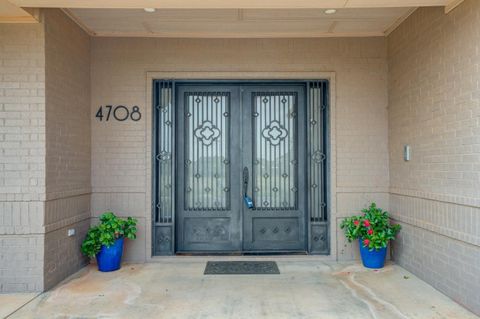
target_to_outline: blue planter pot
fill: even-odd
[[[118,238],[112,246],[108,247],[102,245],[100,252],[96,256],[99,271],[106,272],[114,271],[120,269],[121,265],[121,261],[123,250],[124,238]]]
[[[379,250],[372,249],[374,250],[370,251],[368,247],[364,247],[363,244],[363,239],[360,238],[359,241],[360,252],[363,265],[367,268],[377,269],[382,268],[384,267],[386,255],[387,248],[382,248]]]

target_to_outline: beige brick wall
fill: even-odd
[[[47,172],[46,179],[48,199],[88,193],[91,189],[90,166],[90,107],[86,108],[86,105],[90,105],[90,37],[68,17],[62,12],[58,10],[44,10],[45,27],[46,81],[46,143],[47,151],[46,166]]]
[[[387,38],[295,39],[200,39],[90,38],[59,10],[45,10],[43,24],[0,26],[0,291],[35,291],[50,287],[86,263],[78,249],[90,222],[90,215],[96,216],[109,209],[123,216],[136,216],[140,223],[138,240],[127,243],[126,261],[144,261],[150,258],[150,114],[148,78],[152,74],[202,74],[204,78],[212,74],[264,74],[334,74],[332,141],[335,147],[331,158],[335,183],[332,187],[333,212],[331,228],[336,231],[342,218],[355,213],[372,201],[389,210],[404,227],[393,251],[399,263],[479,314],[480,266],[480,54],[480,2],[468,0],[448,15],[439,8],[420,9]],[[139,105],[143,116],[140,122],[100,122],[93,116],[99,105]],[[331,236],[332,256],[341,260],[356,257],[357,248],[345,243],[343,235],[334,231]],[[404,163],[402,153],[404,143],[412,145],[412,160]],[[65,236],[68,228],[76,228],[76,237]]]
[[[43,26],[39,24],[18,25],[0,24],[0,292],[11,291],[34,291],[43,289],[43,225],[45,189],[45,86],[44,33]]]
[[[85,83],[89,83],[88,37],[57,10],[45,10],[43,24],[2,26],[5,33],[2,48],[11,43],[9,36],[22,42],[12,50],[12,57],[20,57],[22,49],[38,57],[26,63],[42,76],[25,77],[24,66],[15,81],[29,80],[41,98],[33,98],[23,91],[28,96],[17,98],[30,106],[7,105],[12,99],[2,100],[2,116],[7,118],[12,110],[22,121],[5,123],[1,136],[4,140],[11,132],[21,132],[38,143],[24,142],[13,144],[2,143],[2,165],[27,162],[26,167],[18,167],[15,174],[28,176],[20,189],[10,183],[18,183],[17,175],[8,175],[8,165],[2,167],[2,197],[2,237],[2,254],[18,254],[18,261],[11,260],[8,265],[2,265],[2,273],[11,275],[11,280],[2,278],[2,290],[41,290],[51,286],[82,265],[84,261],[77,250],[87,226],[90,213],[90,182],[95,193],[91,200],[94,216],[111,209],[123,215],[134,215],[141,221],[138,241],[128,243],[126,260],[144,261],[149,257],[149,182],[147,157],[150,147],[147,125],[149,110],[146,80],[148,71],[194,71],[279,72],[310,72],[335,73],[335,115],[333,122],[339,129],[332,133],[339,152],[332,159],[339,186],[332,190],[334,203],[341,208],[335,211],[332,228],[336,228],[337,218],[350,214],[373,199],[388,205],[385,200],[388,187],[386,105],[386,49],[384,39],[258,40],[93,39],[92,55],[91,110],[85,110],[85,101],[90,99]],[[140,122],[98,123],[89,112],[107,104],[139,105],[145,115]],[[32,280],[29,271],[24,271],[29,277],[23,280],[16,275],[23,269],[17,267],[26,258],[37,260],[36,267],[28,266],[37,279]],[[23,28],[37,28],[39,48],[25,47],[34,44],[27,36],[18,36]],[[340,242],[340,258],[350,258],[351,250]],[[66,238],[66,229],[76,227],[77,237]],[[18,87],[2,74],[3,85]],[[337,246],[333,232],[332,251],[336,255]],[[354,120],[359,116],[370,128]],[[93,164],[90,172],[90,139]],[[10,145],[24,146],[11,151]],[[29,246],[24,252],[15,248]],[[18,244],[11,241],[20,235]],[[32,118],[29,123],[24,123],[25,118]],[[7,93],[2,89],[2,99]],[[380,155],[371,154],[376,149]],[[17,158],[7,159],[16,154]]]
[[[335,115],[332,119],[335,129],[332,133],[336,147],[332,160],[336,168],[333,172],[338,184],[332,191],[334,204],[338,207],[333,216],[332,229],[337,229],[337,218],[355,213],[372,200],[379,201],[384,207],[388,207],[388,190],[389,182],[387,132],[387,74],[386,43],[384,38],[338,39],[167,39],[145,38],[92,38],[92,214],[97,216],[106,210],[113,210],[123,215],[136,216],[140,221],[140,238],[128,244],[126,260],[145,261],[150,255],[149,237],[150,225],[149,185],[150,181],[148,155],[150,151],[149,137],[151,132],[148,126],[150,107],[148,103],[147,72],[171,73],[185,72],[194,77],[196,72],[201,72],[208,77],[210,72],[225,72],[224,77],[240,73],[244,76],[250,72],[286,72],[293,75],[297,72],[335,72]],[[140,122],[101,122],[93,117],[100,105],[139,105],[144,116]],[[338,249],[340,259],[350,259],[352,255],[350,245],[344,245],[343,236],[339,236]],[[332,233],[332,251],[335,258],[337,248],[337,233]]]
[[[390,209],[396,219],[402,223],[403,229],[395,246],[396,259],[399,263],[454,299],[476,312],[480,313],[480,223],[480,29],[480,1],[468,0],[446,16],[441,8],[419,9],[388,37],[389,69],[389,142],[390,164]],[[412,161],[403,162],[403,144],[411,145]]]
[[[0,91],[1,114],[0,123],[0,140],[2,145],[0,179],[0,200],[11,201],[29,201],[42,200],[45,195],[45,172],[44,161],[45,151],[44,147],[45,139],[45,85],[44,32],[41,25],[19,25],[1,24],[0,29],[1,58],[0,73],[1,80]]]
[[[78,249],[90,222],[90,194],[91,190],[90,171],[90,39],[78,26],[58,10],[45,10],[42,14],[42,24],[0,24],[0,224],[0,292],[11,291],[39,291],[47,289],[78,269],[87,262]],[[77,234],[73,237],[67,237],[68,228],[75,228]]]
[[[87,260],[81,255],[79,248],[90,223],[91,166],[90,103],[90,37],[60,10],[43,10],[45,30],[46,91],[46,180],[45,227],[45,272],[44,288],[47,289],[86,264]],[[76,235],[72,237],[66,236],[69,228],[75,229]]]

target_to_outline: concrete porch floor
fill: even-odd
[[[367,270],[358,264],[329,262],[315,257],[256,257],[175,257],[158,263],[138,264],[125,264],[120,271],[109,273],[99,273],[94,265],[90,265],[69,278],[52,290],[40,295],[16,310],[7,318],[223,318],[343,318],[479,318],[399,266],[391,264],[379,271]],[[202,275],[207,260],[230,260],[277,260],[281,275]],[[0,296],[0,305],[5,306],[6,296]]]

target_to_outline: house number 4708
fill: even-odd
[[[130,109],[125,106],[121,105],[115,106],[109,105],[104,106],[106,107],[100,106],[95,116],[99,121],[103,121],[105,116],[105,121],[109,121],[111,117],[118,121],[124,121],[130,119],[133,121],[139,121],[141,118],[141,114],[138,106],[134,106]]]

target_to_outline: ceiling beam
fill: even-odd
[[[389,35],[396,29],[415,12],[418,8],[411,8],[403,15],[399,18],[390,26],[385,30],[385,36],[387,36]]]
[[[265,32],[249,33],[247,34],[239,32],[221,32],[217,33],[205,32],[155,32],[155,33],[144,31],[146,32],[95,32],[96,37],[133,37],[168,38],[329,38],[352,37],[383,37],[385,36],[383,32],[306,32],[292,32],[288,33],[278,32]]]
[[[96,35],[95,32],[88,27],[79,19],[68,9],[66,9],[62,8],[61,10],[74,22],[81,28],[89,35],[91,36],[95,36]]]
[[[10,2],[6,0],[0,0],[0,23],[37,23],[39,18],[38,13],[39,9],[23,9],[16,6]]]
[[[8,0],[12,3],[19,7],[52,8],[127,8],[135,9],[150,8],[148,7],[163,9],[268,9],[307,8],[311,9],[316,8],[320,9],[333,8],[374,8],[397,7],[446,6],[451,0],[260,0],[188,0],[83,0]]]
[[[450,0],[448,4],[445,7],[445,13],[447,14],[451,11],[453,10],[461,4],[464,0]]]

